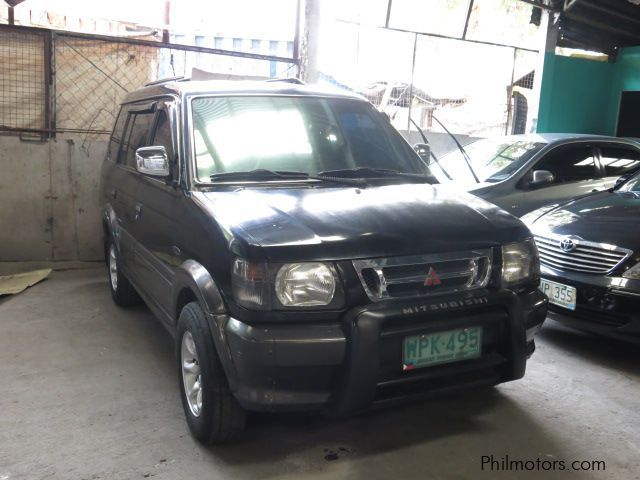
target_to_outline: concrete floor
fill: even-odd
[[[631,346],[570,331],[551,321],[538,336],[538,348],[522,381],[402,408],[376,412],[341,422],[330,422],[318,417],[252,416],[245,437],[235,445],[206,448],[192,441],[183,418],[172,354],[172,340],[144,306],[126,311],[112,305],[103,268],[53,273],[50,279],[14,297],[0,299],[0,480],[31,478],[89,479],[188,478],[227,479],[259,478],[314,479],[360,478],[364,479],[591,478],[640,479],[640,352]],[[605,460],[606,472],[498,473],[480,469],[482,455],[527,460]]]

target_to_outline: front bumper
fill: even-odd
[[[560,315],[554,315],[554,319],[576,328],[629,342],[640,344],[640,281],[600,275],[585,274],[576,272],[560,272],[543,266],[542,271],[542,278],[559,283],[572,286],[577,289],[576,310],[572,311],[562,307],[549,304],[549,310]]]
[[[535,349],[533,337],[546,318],[547,300],[539,291],[518,295],[510,291],[490,292],[482,290],[471,294],[426,299],[383,302],[349,310],[339,323],[249,325],[233,318],[212,317],[212,327],[223,333],[228,352],[221,356],[232,391],[244,408],[251,410],[313,410],[325,408],[335,414],[345,414],[398,401],[466,387],[495,384],[520,378],[524,375],[526,360]],[[402,371],[402,341],[405,336],[462,328],[470,326],[483,326],[482,353],[481,358],[408,371]]]

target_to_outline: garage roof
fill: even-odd
[[[615,56],[619,48],[623,47],[640,45],[640,0],[554,0],[554,4],[562,9],[559,19],[559,31],[558,46],[596,51]]]

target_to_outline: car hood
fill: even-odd
[[[615,245],[640,252],[640,196],[630,192],[619,192],[603,191],[573,200],[551,209],[535,220],[528,216],[530,225],[533,232],[540,235],[550,234],[580,237],[585,240]]]
[[[420,184],[404,184],[355,188],[329,188],[321,187],[241,189],[233,191],[214,191],[194,193],[202,205],[214,219],[236,253],[252,256],[265,256],[271,260],[297,260],[348,259],[460,250],[496,245],[521,240],[531,234],[521,221],[495,206],[468,194],[445,187]]]

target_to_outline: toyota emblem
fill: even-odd
[[[565,238],[560,241],[560,247],[563,252],[569,252],[573,251],[576,247],[576,246],[573,240],[569,238]]]

